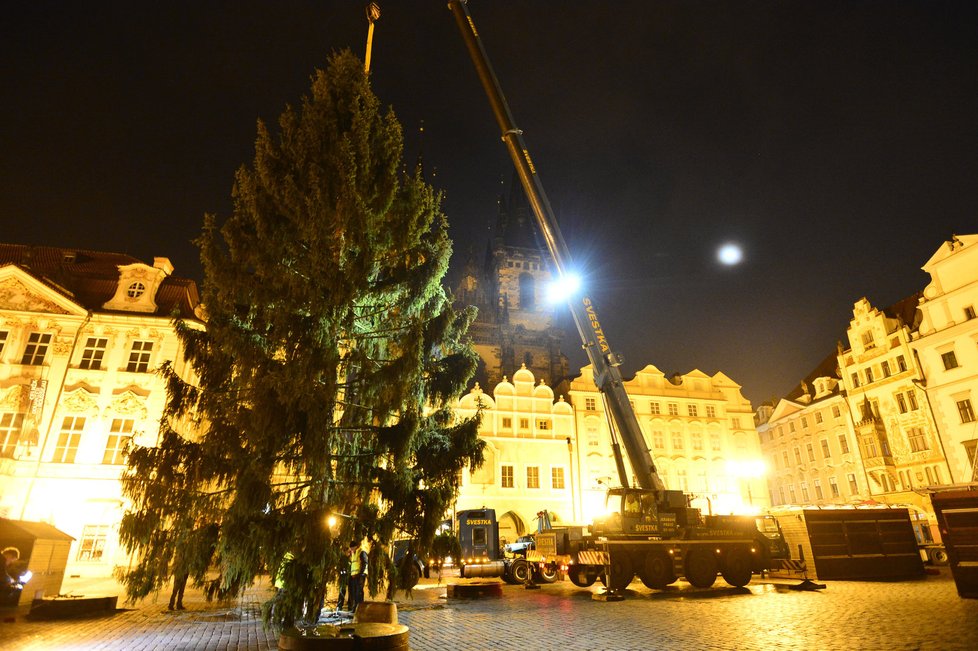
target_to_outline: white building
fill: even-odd
[[[571,405],[561,397],[555,401],[553,390],[541,381],[537,383],[532,373],[524,366],[513,375],[512,383],[505,377],[494,389],[491,397],[477,385],[459,401],[456,411],[461,418],[468,418],[483,410],[479,435],[486,443],[484,464],[474,472],[464,471],[461,491],[456,506],[457,510],[487,507],[495,509],[502,543],[514,541],[519,535],[536,531],[536,513],[547,509],[555,521],[575,521],[579,512],[577,505],[574,453],[576,442]]]
[[[978,481],[978,465],[976,451],[978,443],[978,420],[975,415],[978,404],[978,289],[978,235],[963,235],[943,243],[922,268],[932,277],[919,302],[920,324],[911,344],[925,379],[921,384],[941,437],[942,453],[946,455],[951,484]]]
[[[76,538],[70,552],[68,573],[105,575],[127,558],[118,545],[118,525],[126,507],[119,482],[128,441],[154,446],[166,397],[163,381],[154,371],[166,361],[180,360],[179,344],[173,325],[174,317],[195,320],[199,301],[194,281],[174,277],[168,259],[157,257],[151,266],[127,255],[68,249],[0,244],[0,517],[46,522]]]
[[[770,505],[761,468],[761,455],[750,402],[742,396],[739,386],[722,373],[710,376],[696,370],[669,378],[654,366],[648,365],[624,384],[658,471],[667,488],[686,491],[695,497],[694,506],[713,513],[756,512]],[[578,441],[576,462],[579,466],[582,512],[585,522],[604,510],[605,488],[620,484],[611,448],[607,419],[601,395],[594,384],[592,367],[588,366],[571,382],[568,392],[573,405]]]

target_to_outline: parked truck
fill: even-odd
[[[552,583],[558,579],[558,571],[556,567],[545,565],[534,549],[535,541],[524,541],[520,545],[500,547],[499,531],[494,509],[483,508],[459,511],[456,515],[457,529],[462,555],[458,563],[461,578],[500,577],[509,584],[525,583],[531,580],[544,583]],[[544,511],[542,517],[546,525],[538,525],[538,530],[550,523]]]
[[[603,398],[621,487],[608,492],[608,504],[616,513],[596,521],[589,527],[563,527],[538,533],[535,546],[549,572],[566,565],[569,578],[579,585],[588,585],[602,575],[610,592],[617,598],[637,573],[648,586],[660,588],[683,576],[696,587],[712,586],[719,571],[730,584],[741,587],[749,582],[752,572],[764,569],[775,558],[788,552],[776,539],[758,529],[752,516],[703,516],[699,510],[689,507],[690,497],[679,491],[667,489],[658,473],[623,384],[619,357],[611,348],[594,303],[587,294],[569,298],[568,305],[584,349],[593,368],[595,382]],[[516,125],[464,0],[450,0],[449,5],[484,89],[500,131],[537,222],[542,239],[550,253],[556,277],[564,281],[574,276],[574,265],[521,133]],[[627,468],[621,445],[625,447],[631,474]],[[635,476],[638,486],[630,486],[629,476]]]

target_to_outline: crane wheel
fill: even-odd
[[[567,575],[569,579],[575,586],[583,588],[589,587],[594,584],[598,575],[589,573],[586,566],[572,565],[568,570]]]
[[[737,587],[742,587],[746,585],[750,582],[752,576],[751,559],[749,551],[742,547],[734,547],[727,551],[722,563],[721,572],[724,579],[728,584]]]
[[[609,588],[614,591],[625,590],[634,578],[634,570],[631,557],[627,553],[621,552],[611,554],[609,579],[607,584]]]
[[[704,546],[690,548],[685,555],[685,579],[693,586],[699,588],[709,588],[715,583],[718,569],[718,564],[712,549]]]
[[[663,550],[653,550],[646,554],[642,567],[638,573],[644,585],[651,589],[662,589],[674,582],[676,578],[673,567],[673,561],[671,556]]]

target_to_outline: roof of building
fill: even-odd
[[[96,312],[111,312],[102,306],[115,295],[120,275],[118,267],[138,263],[147,264],[127,254],[58,247],[21,245],[0,243],[0,266],[14,264],[47,285],[87,309]],[[200,303],[197,287],[194,280],[167,275],[156,294],[157,315],[169,317],[175,315],[185,318],[195,318],[195,309]]]
[[[38,522],[6,519],[0,518],[0,547],[4,547],[11,542],[24,539],[61,540],[74,540],[74,538],[51,525],[43,522]]]

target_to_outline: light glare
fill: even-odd
[[[576,294],[582,285],[580,277],[576,274],[572,273],[567,273],[552,281],[547,288],[547,293],[548,301],[552,303],[566,302]]]

